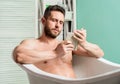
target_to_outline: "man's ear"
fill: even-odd
[[[43,25],[46,23],[46,20],[43,16],[41,20],[41,21]]]

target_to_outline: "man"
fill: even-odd
[[[42,70],[46,71],[46,72],[62,76],[71,78],[75,78],[75,74],[72,67],[72,53],[73,55],[84,56],[88,56],[98,58],[104,55],[103,51],[97,45],[90,43],[86,41],[86,30],[83,29],[74,31],[74,36],[73,34],[74,39],[78,40],[78,46],[76,50],[74,50],[74,47],[71,41],[64,41],[60,42],[56,39],[55,38],[59,35],[62,30],[64,22],[65,14],[65,10],[61,7],[57,5],[53,5],[55,6],[49,6],[45,11],[43,18],[41,19],[43,26],[44,30],[42,36],[37,39],[28,39],[21,42],[14,50],[13,54],[16,61],[16,62],[21,63],[33,63],[34,65]]]

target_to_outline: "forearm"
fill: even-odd
[[[38,62],[52,59],[56,57],[57,56],[54,50],[52,51],[39,51],[27,49],[23,49],[23,48],[20,50],[15,50],[14,53],[14,57],[16,60],[16,62],[21,63],[34,63]]]
[[[80,45],[86,50],[86,51],[88,55],[94,57],[98,58],[103,56],[104,54],[101,48],[95,44],[94,44],[87,42]]]
[[[86,37],[86,30],[84,29],[80,29],[82,30],[78,30],[74,32],[74,37],[77,41],[78,39],[78,49],[73,51],[73,55],[74,54],[81,56],[83,55],[84,56],[89,56],[98,58],[103,56],[104,54],[102,50],[101,48],[100,50],[100,47],[98,45],[87,42]]]

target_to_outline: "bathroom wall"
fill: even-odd
[[[26,73],[19,67],[17,65],[13,60],[12,57],[12,52],[15,46],[19,44],[22,40],[27,38],[31,38],[35,37],[35,1],[33,0],[0,0],[0,84],[29,84],[28,81]]]
[[[103,49],[105,53],[104,58],[105,58],[111,61],[116,63],[120,63],[120,32],[120,0],[77,0],[77,28],[80,29],[81,27],[85,27],[83,28],[87,29],[88,36],[87,39],[90,43],[91,42],[98,44]]]

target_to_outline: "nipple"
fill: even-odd
[[[44,61],[45,65],[47,62],[48,61]]]

